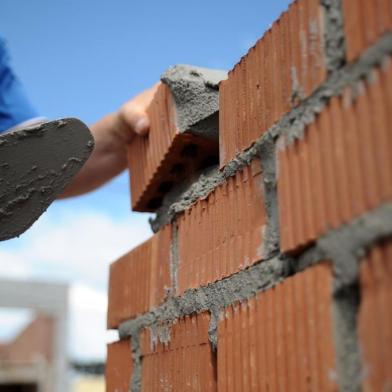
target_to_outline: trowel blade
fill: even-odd
[[[89,156],[94,146],[93,138],[87,126],[77,119],[68,118],[42,124],[38,126],[8,133],[0,136],[0,241],[9,239],[20,235],[32,225],[64,189],[83,165]]]

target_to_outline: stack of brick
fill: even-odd
[[[111,265],[109,287],[108,328],[118,330],[120,340],[108,346],[107,391],[313,391],[390,390],[392,383],[392,88],[392,8],[389,0],[296,0],[228,74],[183,66],[173,68],[165,74],[150,109],[152,124],[150,135],[134,142],[129,151],[133,206],[138,211],[156,211],[153,237]]]

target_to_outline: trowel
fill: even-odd
[[[20,235],[27,230],[62,192],[83,165],[91,153],[94,145],[93,138],[87,126],[77,119],[69,118],[49,122],[33,127],[13,131],[0,136],[0,242]]]

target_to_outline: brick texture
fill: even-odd
[[[203,392],[216,391],[216,380],[215,359],[208,340],[208,335],[209,315],[205,313],[189,316],[179,320],[171,327],[169,342],[166,345],[161,343],[155,343],[150,330],[143,330],[141,337],[141,348],[143,357],[142,362],[142,391],[198,391]]]
[[[178,281],[179,294],[190,288],[194,288],[226,277],[262,259],[262,251],[263,233],[266,218],[265,214],[262,187],[262,176],[260,162],[256,159],[252,164],[229,179],[224,185],[220,186],[205,199],[199,201],[185,212],[178,221],[179,259]]]
[[[310,95],[313,90],[325,79],[326,73],[323,45],[323,16],[319,0],[298,0],[291,4],[288,11],[284,12],[281,16],[247,54],[242,59],[229,74],[228,79],[220,84],[220,109],[219,113],[220,129],[220,163],[222,167],[240,152],[248,147],[303,98]]]
[[[347,89],[342,96],[333,98],[323,112],[306,128],[304,138],[293,143],[279,152],[278,194],[279,198],[281,245],[282,251],[293,251],[305,246],[330,229],[336,228],[340,225],[392,198],[392,139],[388,126],[391,122],[392,92],[392,63],[389,58],[380,69],[374,69],[366,82],[362,82],[352,89]]]
[[[133,368],[132,361],[130,341],[128,340],[124,340],[116,342],[107,345],[107,358],[105,370],[106,382],[106,392],[128,392]]]
[[[383,34],[392,30],[392,4],[390,0],[343,0],[344,27],[346,39],[346,49],[348,62],[358,58],[364,50],[376,42]]]
[[[128,161],[131,172],[130,181],[131,185],[132,207],[134,211],[154,211],[161,205],[163,196],[177,183],[185,179],[200,168],[218,161],[218,144],[217,140],[205,138],[188,133],[179,132],[176,122],[176,109],[174,101],[168,86],[161,83],[147,112],[150,119],[150,131],[147,137],[135,138],[128,148]]]
[[[112,264],[110,268],[109,289],[108,318],[108,328],[116,328],[121,322],[136,316],[149,310],[163,301],[171,287],[170,266],[171,226],[166,226],[160,232],[156,234],[150,239],[134,249]]]
[[[392,307],[392,240],[389,241],[373,248],[369,254],[362,262],[360,272],[361,301],[358,319],[359,327],[359,334],[363,359],[363,391],[388,391],[392,389],[392,315],[391,311]]]
[[[234,391],[336,391],[335,357],[331,321],[331,270],[328,264],[320,264],[290,278],[275,287],[260,294],[246,302],[227,308],[218,326],[218,388],[219,392]]]

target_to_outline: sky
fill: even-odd
[[[260,0],[201,0],[190,2],[178,0],[155,1],[109,0],[0,0],[0,35],[7,40],[15,68],[39,114],[49,119],[76,117],[89,124],[114,111],[124,102],[155,83],[168,67],[175,64],[187,64],[230,70],[288,6],[289,0],[264,1]],[[114,337],[105,330],[106,317],[108,268],[111,262],[151,236],[148,220],[149,214],[131,213],[128,173],[124,173],[99,190],[84,196],[54,203],[32,228],[19,238],[0,243],[0,278],[8,278],[68,283],[70,287],[70,313],[68,349],[70,358],[81,360],[104,359],[106,342]],[[9,340],[31,317],[30,311],[0,310],[0,339]]]

